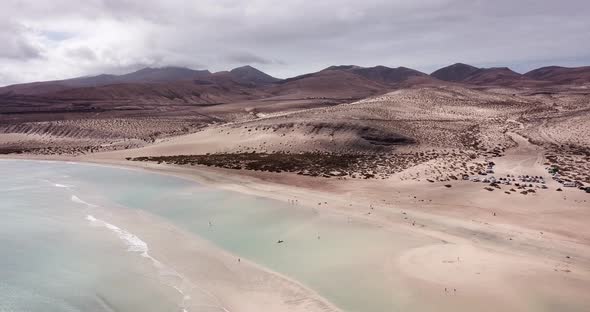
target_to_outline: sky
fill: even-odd
[[[363,66],[383,65],[392,67],[405,66],[429,73],[438,68],[457,62],[483,67],[506,66],[520,72],[547,65],[575,66],[590,65],[590,0],[336,0],[243,0],[26,0],[1,0],[0,5],[0,85],[67,78],[105,73],[120,74],[146,67],[180,66],[215,71],[221,71],[249,64],[279,78],[285,78],[319,70],[332,65],[353,64]]]

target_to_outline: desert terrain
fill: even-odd
[[[544,298],[568,311],[590,310],[586,295],[590,289],[590,134],[590,68],[546,67],[522,75],[507,68],[479,68],[459,63],[427,74],[406,68],[334,66],[318,72],[282,80],[273,78],[249,66],[219,73],[174,68],[145,70],[122,76],[102,76],[11,86],[0,88],[0,154],[8,158],[47,159],[89,162],[137,168],[185,177],[218,187],[295,203],[293,209],[313,208],[327,214],[343,215],[379,226],[427,236],[441,242],[424,247],[404,250],[392,262],[416,288],[440,304],[443,311],[466,311],[477,305],[483,310],[556,310],[541,303],[531,308],[530,298]],[[461,298],[447,297],[449,291]]]

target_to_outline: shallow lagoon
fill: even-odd
[[[121,209],[137,209],[156,215],[183,229],[191,232],[240,257],[245,258],[301,282],[345,311],[394,311],[416,306],[421,301],[416,293],[407,290],[397,267],[399,251],[431,243],[431,239],[392,232],[345,217],[326,215],[315,209],[291,205],[287,203],[209,188],[184,179],[134,170],[58,162],[0,161],[0,168],[4,174],[0,180],[3,200],[0,204],[1,223],[0,270],[3,275],[0,293],[7,311],[23,310],[24,305],[33,311],[42,306],[46,312],[48,301],[55,311],[177,311],[183,307],[182,295],[177,293],[175,280],[162,278],[161,272],[143,255],[142,246],[128,237],[131,233],[115,233],[104,226],[110,220],[91,221],[88,216],[102,207]],[[40,299],[24,300],[28,292],[34,292]]]

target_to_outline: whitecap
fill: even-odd
[[[148,245],[137,236],[129,232],[114,225],[98,219],[92,216],[93,215],[89,215],[85,218],[89,221],[98,226],[102,226],[116,233],[120,239],[124,241],[128,247],[128,251],[140,253],[143,256],[150,259],[155,263],[160,264],[157,260],[151,257],[148,253]]]
[[[149,249],[147,243],[142,240],[137,236],[117,226],[96,218],[91,215],[87,215],[86,219],[96,226],[102,226],[114,232],[127,246],[127,251],[132,252],[137,252],[142,256],[152,261],[153,265],[157,268],[162,275],[173,275],[183,280],[185,279],[177,272],[164,266],[161,262],[149,255]],[[179,286],[169,285],[182,295],[183,307],[185,303],[185,301],[190,300],[190,296],[186,295]],[[184,307],[183,311],[187,311]]]
[[[184,285],[185,282],[189,288],[196,288],[219,303],[219,305],[211,306],[220,309],[226,312],[230,311],[222,306],[219,298],[206,290],[193,284],[172,268],[166,266],[149,254],[149,248],[147,244],[137,236],[117,226],[96,218],[91,215],[87,215],[86,219],[96,226],[101,226],[106,228],[117,234],[117,235],[122,241],[126,243],[128,251],[140,253],[141,256],[151,260],[154,265],[159,271],[161,275],[171,275],[180,279]],[[182,311],[189,312],[186,308],[187,302],[192,298],[182,290],[182,288],[176,285],[171,285],[167,284],[176,290],[182,297],[182,303],[181,305]]]
[[[47,179],[41,179],[41,181],[43,181],[52,185],[55,187],[62,188],[70,188],[74,186],[68,185],[67,185],[59,183],[55,183]]]
[[[81,204],[86,205],[89,207],[97,207],[96,205],[88,203],[82,200],[78,197],[74,195],[71,196],[71,201]]]

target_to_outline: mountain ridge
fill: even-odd
[[[148,90],[152,88],[158,90],[169,88],[183,90],[190,93],[199,91],[188,91],[190,85],[210,85],[229,93],[229,88],[254,88],[261,92],[246,91],[250,93],[276,95],[311,92],[315,96],[320,96],[323,89],[329,96],[336,97],[340,91],[343,97],[366,96],[397,88],[454,83],[478,86],[521,86],[559,84],[579,84],[590,83],[590,66],[572,68],[556,66],[546,66],[522,74],[515,72],[507,67],[480,68],[462,63],[456,63],[436,70],[429,75],[420,71],[402,66],[394,68],[381,65],[366,67],[355,65],[333,65],[318,71],[284,79],[275,78],[249,65],[238,67],[230,70],[213,73],[207,69],[196,70],[184,67],[176,67],[172,66],[155,68],[149,67],[121,75],[103,74],[60,80],[34,82],[0,87],[0,94],[9,95],[44,96],[51,98],[60,97],[64,94],[84,94],[91,88],[99,88],[111,85],[125,85],[118,87],[111,87],[110,90],[122,90],[124,86],[136,90]],[[78,88],[87,88],[82,92],[67,91]],[[131,96],[131,92],[116,92],[116,94],[127,94]],[[143,96],[139,93],[133,96]],[[180,86],[173,87],[174,83]]]

